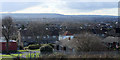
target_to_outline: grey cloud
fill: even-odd
[[[74,9],[79,10],[85,12],[83,11],[87,12],[96,10],[103,9],[114,8],[118,8],[118,3],[116,2],[67,2],[67,7],[71,9]]]
[[[3,2],[2,5],[2,11],[5,12],[11,12],[24,9],[29,7],[34,6],[39,4],[43,4],[42,3],[32,2]]]

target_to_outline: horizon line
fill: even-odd
[[[53,14],[66,15],[94,15],[99,16],[97,15],[104,16],[119,16],[117,15],[106,15],[102,14],[104,15],[98,14],[67,14],[55,13],[16,13],[6,12],[4,13],[0,12],[0,14]]]

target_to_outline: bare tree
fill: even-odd
[[[6,44],[6,51],[8,55],[9,53],[9,41],[14,33],[12,33],[16,30],[13,30],[14,28],[13,22],[11,17],[4,17],[6,18],[2,19],[2,32],[3,38],[4,36],[7,43]]]
[[[104,50],[107,48],[103,45],[105,44],[102,44],[102,42],[100,38],[93,34],[87,33],[81,33],[83,34],[76,35],[73,39],[68,42],[68,46],[71,46],[75,48],[78,52],[81,51],[99,51]]]
[[[41,39],[42,41],[43,36],[46,35],[46,24],[45,23],[37,22],[32,22],[28,24],[27,30],[29,30],[32,35],[35,41],[36,39],[38,42],[39,45],[40,43],[40,41]],[[40,37],[40,39],[39,41],[39,39],[35,38],[38,36]]]

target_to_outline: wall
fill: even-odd
[[[9,42],[9,50],[12,51],[17,51],[17,43],[15,42]],[[4,51],[6,50],[6,42],[0,42],[1,45],[2,43],[2,48],[1,47],[0,50],[2,49],[3,52]]]

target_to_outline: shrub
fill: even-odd
[[[54,45],[50,43],[49,44],[53,49],[54,47]]]
[[[21,46],[18,48],[21,50],[25,49]]]
[[[42,54],[46,54],[53,53],[53,48],[49,45],[44,46],[40,47],[40,51]]]
[[[120,51],[120,46],[118,48]]]
[[[24,50],[27,50],[28,48],[29,47],[24,47]]]
[[[107,49],[107,47],[102,43],[102,39],[98,36],[90,33],[84,33],[74,36],[74,38],[68,42],[66,43],[67,42],[62,42],[68,46],[72,47],[75,48],[76,53],[77,52],[86,51],[86,52],[93,51],[106,51]],[[74,47],[74,46],[75,46],[76,47]]]
[[[40,45],[36,44],[38,45],[30,45],[29,44],[28,49],[34,50],[32,49],[38,49],[42,46]]]
[[[45,46],[49,44],[41,44],[41,46]]]
[[[9,49],[9,53],[16,53],[18,51],[14,50],[15,51],[10,50]],[[6,54],[7,51],[4,51],[0,52],[1,53],[5,54],[4,53]]]

